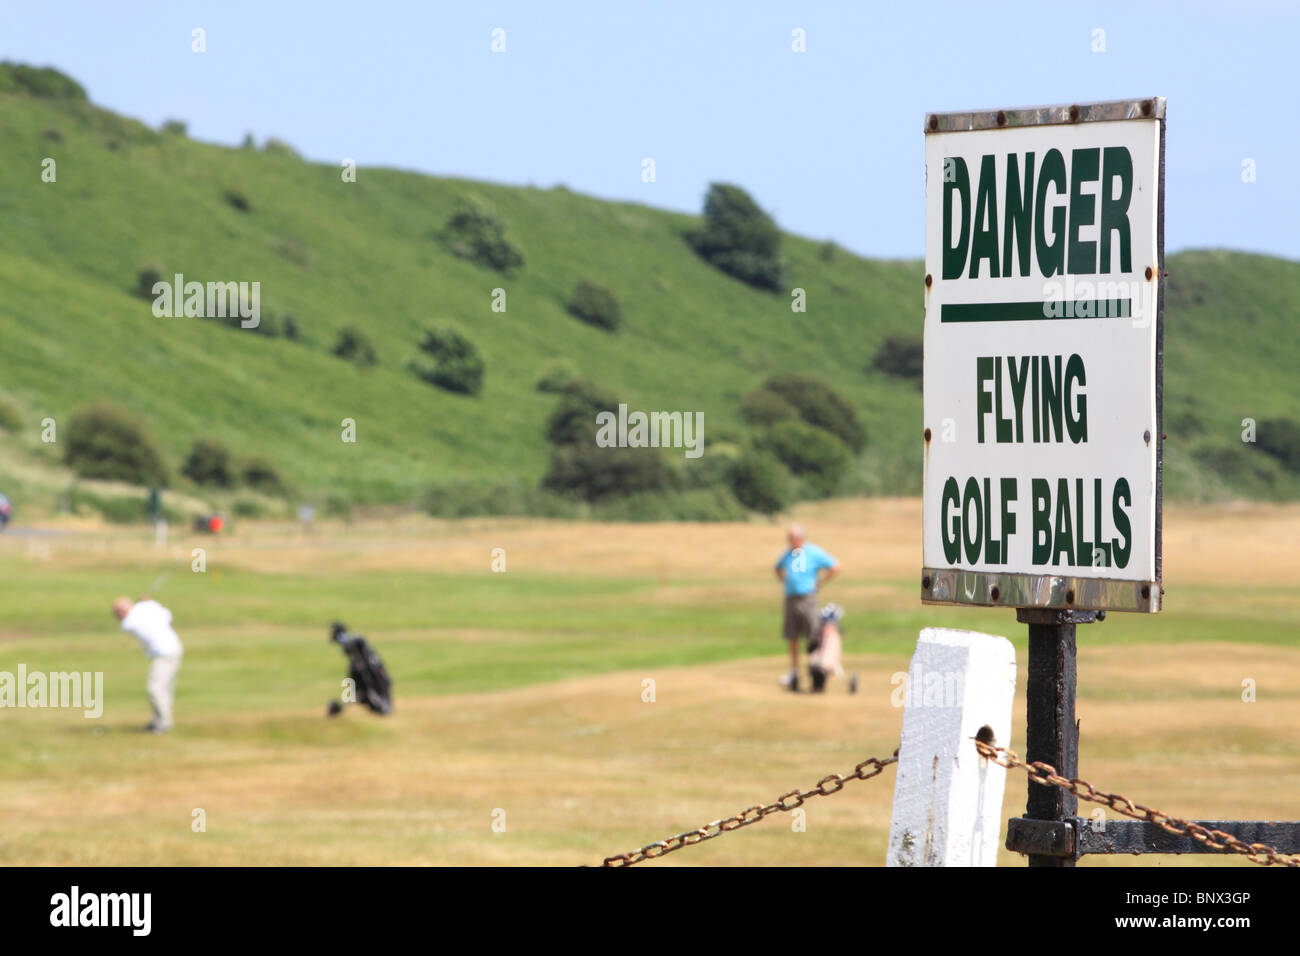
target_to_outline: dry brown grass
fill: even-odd
[[[623,672],[486,694],[403,700],[388,722],[351,712],[340,727],[312,715],[272,709],[233,714],[220,727],[186,728],[163,740],[139,737],[112,774],[93,769],[95,738],[85,736],[85,773],[64,762],[58,773],[0,787],[0,861],[33,864],[579,864],[699,826],[894,749],[902,715],[891,703],[891,676],[905,665],[894,657],[856,655],[847,663],[862,676],[862,693],[850,697],[840,684],[820,699],[776,690],[777,657],[700,667]],[[1300,648],[1222,643],[1098,646],[1082,640],[1079,653],[1082,773],[1095,784],[1175,814],[1201,818],[1300,818]],[[456,569],[479,562],[509,528],[511,568],[564,565],[597,575],[665,574],[766,562],[781,538],[780,525],[575,525],[540,521],[416,522],[357,523],[306,540],[288,527],[251,526],[215,546],[224,561],[255,569]],[[1180,587],[1232,583],[1273,585],[1299,618],[1300,506],[1253,505],[1234,509],[1182,508],[1166,514],[1167,583]],[[877,864],[884,859],[894,776],[889,772],[808,804],[807,832],[795,833],[782,815],[648,865]],[[909,579],[920,568],[918,502],[878,500],[811,505],[799,513],[814,537],[833,527],[838,556],[858,579]],[[96,561],[156,561],[147,541],[118,537]],[[1220,857],[1087,858],[1086,865],[1222,864]],[[1012,775],[1003,809],[1008,818],[1023,810],[1025,778]],[[1023,746],[1023,657],[1012,748]],[[1258,702],[1241,702],[1240,676],[1258,679]],[[190,832],[191,811],[200,806],[207,813],[207,832]],[[85,734],[84,725],[71,719],[41,733]],[[642,680],[655,679],[657,701],[642,702]],[[492,832],[493,810],[506,812],[506,833]],[[1003,864],[1020,865],[1020,858],[1003,851]],[[20,715],[14,732],[34,730]]]
[[[227,538],[173,537],[177,554],[192,541],[204,542],[227,563],[254,570],[309,571],[315,569],[455,571],[482,563],[483,556],[508,537],[511,566],[545,569],[560,565],[574,573],[626,576],[707,573],[721,567],[747,568],[780,549],[784,528],[783,522],[602,524],[508,518],[449,521],[411,516],[349,523],[319,523],[315,534],[304,534],[296,525],[283,523],[243,523]],[[1165,509],[1164,546],[1166,584],[1237,584],[1293,586],[1300,572],[1300,504],[1242,503],[1223,506],[1178,506]],[[836,556],[860,579],[893,579],[913,576],[921,568],[919,499],[861,499],[803,505],[796,513],[814,539],[834,537]],[[155,563],[157,558],[150,535],[130,534],[82,522],[75,524],[77,531],[104,534],[100,556],[86,555],[86,561],[109,555],[116,561]]]
[[[492,694],[405,701],[387,724],[357,712],[344,717],[367,736],[345,752],[331,746],[324,721],[316,738],[278,745],[246,743],[274,724],[299,722],[304,715],[268,712],[235,717],[217,733],[185,731],[163,741],[141,737],[128,774],[75,787],[53,781],[8,791],[1,816],[5,862],[117,864],[587,864],[813,784],[825,773],[848,770],[865,755],[888,755],[898,740],[902,712],[891,705],[893,662],[858,655],[848,661],[864,681],[857,697],[836,686],[822,698],[778,693],[769,661],[746,661],[700,668],[613,674]],[[1084,648],[1080,651],[1082,740],[1087,778],[1169,812],[1207,818],[1295,818],[1300,762],[1294,730],[1300,710],[1300,652],[1290,649],[1202,645],[1135,668],[1130,648]],[[778,816],[650,865],[799,864],[878,864],[884,859],[894,776],[891,768],[881,777],[807,803],[807,831],[793,832],[789,816]],[[1249,706],[1213,676],[1226,654],[1261,679],[1258,702]],[[1089,865],[1221,862],[1210,857],[1087,859]],[[1004,816],[1023,809],[1025,778],[1015,773],[1009,781]],[[207,813],[207,833],[192,833],[189,824],[195,806]],[[644,677],[656,680],[656,702],[641,701]],[[506,811],[506,833],[492,832],[492,813]],[[1023,727],[1023,675],[1014,727]],[[1018,857],[1003,851],[1003,864],[1017,865]]]

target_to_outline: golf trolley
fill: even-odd
[[[331,640],[339,644],[348,660],[348,678],[352,681],[356,703],[361,703],[375,713],[386,716],[392,712],[392,682],[383,662],[379,656],[362,635],[348,633],[345,624],[335,622],[331,628]],[[332,700],[327,707],[327,715],[331,717],[339,715],[348,701]]]

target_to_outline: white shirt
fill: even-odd
[[[122,629],[134,635],[141,643],[144,654],[150,658],[179,655],[182,651],[182,645],[178,636],[171,626],[172,613],[156,601],[148,600],[135,603],[121,622]]]

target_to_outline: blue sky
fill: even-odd
[[[579,192],[696,212],[710,180],[740,183],[789,230],[876,256],[921,257],[924,237],[922,117],[930,110],[1000,107],[1159,95],[1168,97],[1166,248],[1222,246],[1300,259],[1300,128],[1293,113],[1300,55],[1300,2],[1273,0],[1095,3],[674,2],[452,3],[374,0],[369,3],[165,0],[0,3],[0,57],[61,68],[85,84],[94,102],[157,126],[166,118],[183,118],[196,139],[235,145],[248,133],[283,138],[314,160],[400,168],[543,187],[562,183]],[[206,53],[191,52],[191,30],[206,30]],[[642,159],[655,159],[656,182],[642,182]],[[505,53],[491,52],[493,29],[505,30]],[[806,53],[792,52],[793,30],[805,31]],[[1241,181],[1245,159],[1255,160],[1256,182]],[[1097,28],[1105,31],[1105,52],[1092,52]]]

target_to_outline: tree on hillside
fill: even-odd
[[[120,409],[102,402],[81,409],[73,414],[64,433],[64,460],[80,477],[124,481],[140,485],[163,486],[167,485],[167,476],[160,454],[143,428]]]
[[[587,280],[580,280],[575,286],[567,306],[568,312],[588,324],[610,331],[616,330],[621,322],[621,310],[616,298],[608,289]]]
[[[507,275],[524,265],[523,255],[507,237],[504,223],[496,213],[485,204],[471,200],[463,200],[448,221],[440,237],[445,246],[455,255]]]
[[[552,444],[550,465],[542,483],[543,489],[589,501],[596,501],[643,492],[669,491],[678,486],[678,476],[657,448],[602,446],[597,444],[597,416],[602,412],[616,413],[619,402],[612,392],[587,380],[576,379],[565,387],[547,425],[547,436]]]
[[[778,423],[762,433],[756,442],[756,448],[770,453],[795,475],[801,478],[809,491],[817,497],[828,497],[834,493],[841,479],[850,469],[853,461],[850,449],[834,435],[822,429],[793,420]]]
[[[669,491],[677,486],[676,475],[659,450],[650,448],[601,447],[592,442],[553,447],[549,469],[543,481],[543,489],[578,497],[587,501],[597,501],[644,492]]]
[[[876,353],[873,362],[875,368],[888,374],[903,378],[920,381],[922,377],[923,367],[923,346],[919,337],[897,335],[888,337],[882,344]]]
[[[411,359],[408,365],[415,374],[426,382],[449,391],[469,395],[477,395],[482,389],[485,370],[484,360],[473,342],[451,327],[427,329],[420,344],[422,356]]]
[[[363,366],[371,366],[376,364],[377,360],[375,351],[368,336],[360,329],[354,326],[344,326],[340,331],[338,340],[333,350],[334,355]]]
[[[866,446],[866,433],[852,405],[831,387],[820,381],[799,374],[788,374],[770,378],[761,388],[773,393],[794,409],[800,419],[837,437],[855,453],[861,452]],[[751,408],[757,397],[750,394],[745,400]]]
[[[246,461],[240,467],[239,472],[243,482],[247,487],[268,495],[288,495],[291,490],[288,484],[270,462],[263,458],[254,458]]]
[[[546,432],[548,440],[555,445],[570,445],[594,442],[597,426],[597,416],[604,411],[617,412],[618,399],[605,388],[585,379],[573,379],[561,390],[559,402],[549,418]]]
[[[1288,419],[1279,418],[1260,421],[1258,428],[1257,444],[1260,450],[1275,458],[1287,468],[1293,471],[1300,471],[1300,424]]]
[[[780,256],[780,233],[773,219],[741,188],[733,185],[715,183],[710,186],[704,205],[705,223],[702,227],[687,234],[687,240],[698,255],[723,272],[757,288],[775,290],[781,287],[783,268]]]
[[[779,460],[769,452],[751,449],[730,464],[727,476],[732,493],[747,508],[769,515],[782,511],[787,507],[793,495],[790,476]]]
[[[196,439],[181,469],[181,473],[197,484],[230,487],[233,483],[233,477],[230,454],[226,446],[214,440],[201,438]]]
[[[8,61],[0,62],[0,93],[17,93],[44,98],[87,101],[86,90],[68,75],[49,67],[40,68]]]

